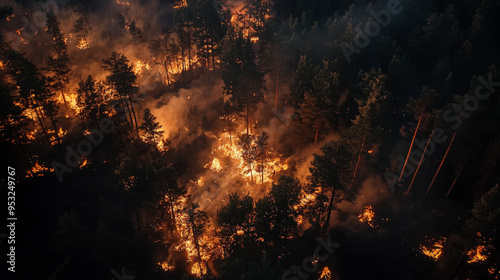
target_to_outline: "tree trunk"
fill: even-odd
[[[169,197],[169,201],[171,214],[174,225],[174,231],[177,232],[177,228],[176,224],[177,225],[175,213],[173,202],[172,196],[170,193]]]
[[[131,112],[131,111],[128,100],[126,98],[124,102],[125,103],[127,110],[130,120],[130,128],[132,133],[133,133],[135,129],[134,124],[133,118]]]
[[[247,107],[246,105],[247,113],[247,135],[249,135],[249,118],[250,106],[249,108],[250,104],[250,93],[247,93]]]
[[[461,165],[453,182],[449,190],[446,195],[447,198],[449,196],[461,173],[470,155],[471,151],[469,151],[469,152],[465,159]]]
[[[400,176],[398,180],[398,185],[402,177],[406,167],[410,154],[411,153],[414,142],[415,139],[421,122],[424,112],[422,111],[421,115],[420,115],[418,123],[413,136],[410,147],[409,146],[409,151],[408,151],[406,159],[404,163],[403,168],[401,172]]]
[[[60,146],[61,144],[61,140],[58,134],[58,129],[53,118],[53,115],[51,114],[49,114],[49,117],[53,126],[55,132],[56,138],[59,144]]]
[[[167,59],[165,55],[164,56],[164,67],[166,72],[167,80],[167,84],[170,84],[169,72],[168,70]]]
[[[136,221],[138,228],[138,232],[139,232],[143,231],[141,230],[141,226],[139,214],[138,207],[136,202],[134,198],[134,210]]]
[[[353,178],[352,178],[349,186],[348,191],[350,190],[356,177],[357,172],[359,167],[362,160],[363,151],[365,143],[366,137],[366,131],[363,138],[363,140],[360,152],[358,158],[357,164],[356,165],[355,170],[353,174]]]
[[[275,103],[276,101],[275,106],[275,115],[279,114],[278,113],[278,95],[279,79],[279,69],[278,67],[280,66],[277,66],[277,70],[276,85],[276,93],[275,100],[276,98]]]
[[[136,132],[138,139],[140,138],[139,133],[139,128],[136,116],[135,111],[133,104],[132,98],[130,97],[129,96],[129,100],[131,108],[132,114],[134,118],[136,130]]]
[[[416,170],[415,171],[412,180],[408,189],[405,194],[406,195],[408,195],[411,189],[417,174],[423,161],[424,160],[426,151],[434,133],[435,129],[434,128],[430,135],[429,140],[428,140],[424,149],[423,153]]]
[[[264,156],[263,154],[261,161],[261,170],[262,168],[261,173],[261,180],[263,185],[264,183]]]
[[[60,77],[60,75],[56,75],[58,80],[59,87],[61,92],[62,98],[63,96],[63,101],[65,105],[66,110],[68,110],[68,107],[65,95],[63,89],[62,83]]]
[[[41,113],[39,111],[37,107],[34,107],[40,125],[43,133],[45,137],[49,144],[49,146],[51,146],[51,142],[49,137],[48,136],[47,131],[43,123],[42,116],[41,118]]]
[[[455,138],[458,131],[457,129],[453,135],[453,136],[448,147],[444,156],[431,182],[425,195],[427,195],[429,192],[435,181],[435,180],[441,169],[453,143]]]
[[[328,209],[327,216],[323,229],[326,234],[327,229],[328,230],[330,218],[331,218],[331,213],[333,209],[334,195],[335,187],[332,186],[331,195],[331,197]]]

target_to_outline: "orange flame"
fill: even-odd
[[[421,252],[425,255],[437,261],[442,254],[443,246],[447,238],[443,237],[442,238],[438,240],[432,245],[428,247],[423,245],[420,245]]]

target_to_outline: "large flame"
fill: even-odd
[[[365,222],[371,226],[372,228],[376,228],[378,226],[374,224],[375,213],[372,208],[372,206],[365,206],[365,209],[363,213],[358,216],[360,222]]]
[[[443,237],[436,241],[432,239],[428,242],[432,242],[434,243],[429,246],[420,245],[420,249],[422,253],[428,257],[434,259],[432,260],[437,261],[442,254],[443,246],[447,238]]]
[[[329,268],[325,266],[322,271],[320,276],[319,280],[331,280],[332,278],[332,274]]]

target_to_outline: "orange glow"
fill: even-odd
[[[82,38],[81,38],[77,46],[78,49],[81,50],[88,49],[90,46],[89,42],[86,39]]]
[[[486,247],[484,245],[480,245],[475,248],[470,250],[467,254],[469,258],[468,263],[473,263],[482,262],[488,259]]]
[[[229,158],[235,162],[237,171],[233,177],[240,176],[248,182],[251,182],[254,177],[254,182],[265,183],[269,183],[273,182],[273,177],[280,172],[288,169],[287,159],[283,161],[279,155],[273,157],[272,153],[269,150],[268,155],[269,157],[265,165],[264,172],[264,182],[261,182],[261,173],[257,171],[258,161],[256,161],[250,166],[247,161],[245,161],[244,155],[245,151],[241,146],[235,143],[240,136],[246,134],[246,130],[242,129],[238,134],[233,132],[231,136],[228,132],[224,132],[219,139],[219,146],[212,151],[213,158],[211,162],[204,167],[210,166],[211,170],[218,172],[222,171],[221,161],[216,156]],[[255,139],[253,139],[251,145],[256,145]]]
[[[166,262],[162,262],[157,264],[160,266],[161,266],[161,268],[165,271],[171,271],[175,269],[175,267],[171,265]]]
[[[149,65],[149,63],[146,63],[140,60],[138,60],[134,63],[134,67],[133,70],[136,75],[139,76],[145,72],[145,70],[151,70],[151,68]]]
[[[331,280],[332,278],[332,274],[329,268],[328,267],[324,267],[321,273],[321,275],[319,279],[322,280]]]
[[[442,254],[443,246],[447,238],[443,237],[442,238],[436,241],[432,240],[433,241],[430,241],[435,243],[430,246],[428,246],[420,245],[420,249],[422,253],[435,261],[437,261]]]
[[[35,165],[32,167],[30,171],[28,171],[26,177],[28,178],[36,176],[44,176],[43,172],[49,171],[50,172],[54,172],[54,169],[45,167],[45,166],[39,164],[38,160],[36,160]]]
[[[210,167],[211,170],[216,172],[220,172],[222,169],[222,167],[219,159],[215,158],[214,158],[211,163],[210,163],[206,165],[205,164],[205,168]]]
[[[174,6],[174,9],[178,9],[184,7],[188,7],[188,5],[186,1],[187,0],[181,0],[183,1],[178,1],[177,5]]]
[[[130,3],[128,2],[120,2],[119,0],[115,1],[118,3],[116,4],[123,5],[130,6]]]
[[[360,222],[365,222],[369,224],[372,228],[374,228],[379,227],[374,224],[375,213],[372,208],[372,206],[365,206],[365,209],[363,213],[358,216]]]
[[[82,169],[88,165],[89,164],[86,158],[85,158],[79,167],[81,169]]]

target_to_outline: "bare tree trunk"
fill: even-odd
[[[327,229],[328,230],[330,218],[331,218],[331,213],[333,209],[334,195],[335,188],[336,187],[332,186],[331,194],[331,198],[329,204],[327,215],[323,229],[326,234]]]
[[[406,195],[408,195],[411,189],[417,174],[423,161],[424,160],[426,151],[434,133],[435,129],[434,128],[430,135],[429,139],[427,142],[422,155],[420,159],[419,163],[416,170],[415,171],[412,180],[408,189],[405,194]]]
[[[471,151],[469,151],[469,152],[465,159],[461,165],[453,182],[449,190],[446,195],[447,198],[449,196],[461,173],[470,155]]]
[[[276,98],[275,103],[276,101],[275,106],[275,115],[279,114],[278,113],[278,95],[279,79],[279,69],[278,67],[280,66],[277,66],[277,70],[276,85]]]
[[[124,102],[127,108],[128,113],[130,120],[130,124],[131,132],[133,133],[135,129],[133,119],[131,112],[131,111],[128,100],[126,99],[125,98],[125,102]]]
[[[363,140],[360,152],[358,158],[357,164],[356,165],[355,170],[353,174],[353,178],[351,180],[350,184],[348,188],[348,192],[350,190],[356,177],[358,169],[361,163],[362,159],[363,151],[365,143],[366,137],[366,131],[363,138]]]
[[[172,195],[169,195],[170,210],[171,212],[172,218],[174,225],[174,231],[177,232],[177,225],[175,213],[173,202]]]
[[[38,108],[36,107],[34,108],[41,127],[43,133],[50,147],[51,143],[50,138],[48,136],[47,131],[43,123],[42,116],[41,118],[41,113],[40,113]]]
[[[66,110],[68,110],[69,109],[67,103],[65,95],[63,89],[62,83],[59,75],[57,75],[58,82],[61,94],[63,98],[63,101],[65,105]]]
[[[247,107],[246,105],[247,109],[246,107],[247,111],[247,135],[249,135],[249,115],[250,107],[249,109],[250,101],[250,97],[249,95],[251,94],[247,93]]]
[[[420,115],[418,123],[413,136],[411,144],[408,151],[406,159],[404,163],[403,168],[401,172],[400,176],[398,180],[398,185],[402,177],[406,167],[410,154],[412,150],[413,145],[418,131],[420,125],[424,112],[422,111],[421,115]]]
[[[166,55],[164,55],[164,66],[166,73],[167,79],[167,83],[170,84],[169,72],[168,68]]]
[[[60,146],[61,144],[61,140],[58,133],[58,129],[53,118],[52,114],[49,114],[49,117],[53,126],[55,132],[56,138],[59,144]]]
[[[455,138],[458,131],[459,130],[456,130],[451,140],[446,152],[431,182],[425,195],[427,195],[429,192],[435,181],[435,180],[441,169],[453,143]]]
[[[133,104],[131,97],[130,96],[129,100],[131,108],[132,114],[134,118],[136,130],[137,137],[140,138],[139,133],[139,128],[135,112]]]

